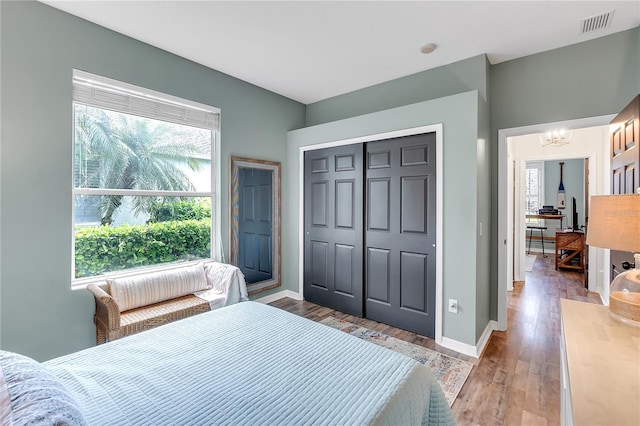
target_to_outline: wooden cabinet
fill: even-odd
[[[610,317],[606,306],[570,300],[561,299],[561,330],[562,336],[560,344],[561,356],[561,425],[640,425],[640,406],[637,399],[640,394],[640,328],[631,326],[615,321]]]
[[[584,232],[568,231],[557,229],[556,231],[555,244],[555,269],[562,268],[577,270],[584,274],[584,258],[585,236]]]

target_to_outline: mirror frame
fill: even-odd
[[[237,266],[239,254],[239,171],[243,168],[261,169],[272,171],[272,250],[272,279],[247,284],[248,295],[252,295],[281,285],[281,189],[281,163],[235,156],[231,156],[230,172],[231,176],[230,207],[230,263]]]

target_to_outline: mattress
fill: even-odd
[[[326,326],[261,303],[245,302],[195,316],[144,332],[48,361],[43,364],[70,390],[91,425],[308,425],[365,425],[454,424],[452,415],[438,383],[428,368],[410,358]]]

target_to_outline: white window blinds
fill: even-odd
[[[213,107],[182,99],[114,80],[77,70],[73,70],[73,98],[74,102],[128,114],[206,129],[219,130],[219,109]]]

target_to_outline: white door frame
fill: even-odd
[[[513,229],[514,219],[511,207],[514,201],[510,189],[515,181],[509,166],[511,155],[507,139],[511,137],[537,133],[544,133],[548,128],[561,127],[568,129],[574,129],[608,125],[616,115],[607,115],[550,123],[544,123],[514,128],[502,129],[498,131],[498,237],[498,319],[497,323],[498,330],[507,330],[507,319],[508,291],[512,289],[513,273],[511,266],[513,262],[513,251],[509,249],[513,244],[513,235],[509,230]]]
[[[354,144],[425,133],[435,132],[436,138],[436,262],[436,293],[435,316],[435,340],[437,344],[442,344],[443,288],[442,256],[443,240],[443,146],[443,123],[422,126],[347,139],[333,141],[300,147],[299,152],[299,234],[299,294],[303,296],[304,292],[304,176],[304,152],[332,147]]]

